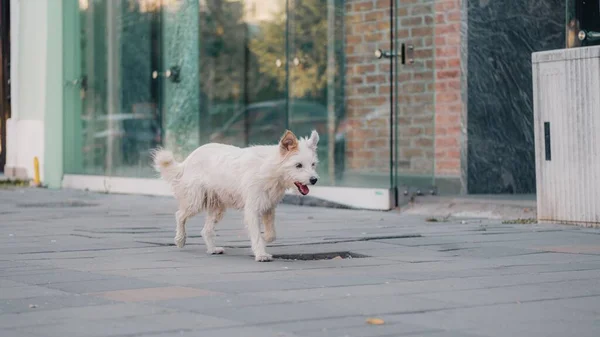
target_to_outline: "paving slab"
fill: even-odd
[[[175,203],[173,198],[99,194],[70,190],[17,189],[0,191],[0,335],[29,337],[76,336],[295,336],[412,336],[447,337],[600,335],[600,230],[550,224],[509,224],[498,221],[449,218],[439,222],[429,222],[426,215],[407,215],[396,211],[376,212],[279,205],[276,217],[278,239],[267,248],[272,254],[284,256],[355,253],[361,258],[338,258],[319,260],[277,259],[270,263],[254,263],[240,212],[229,211],[217,227],[217,242],[226,248],[225,256],[207,256],[201,234],[204,217],[200,215],[188,221],[188,245],[180,250],[173,245]],[[377,326],[366,324],[367,317],[379,317],[386,322]]]

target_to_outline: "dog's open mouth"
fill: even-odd
[[[309,189],[307,185],[302,184],[299,182],[294,182],[299,192],[303,195],[307,195],[309,193]]]

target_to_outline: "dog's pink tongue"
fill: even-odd
[[[309,193],[309,189],[308,186],[305,185],[298,182],[295,183],[295,184],[302,195],[307,195]]]

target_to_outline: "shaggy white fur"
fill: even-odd
[[[276,237],[274,221],[275,209],[288,188],[296,188],[303,196],[309,193],[308,185],[314,185],[319,178],[316,172],[317,156],[318,133],[313,130],[309,138],[298,139],[291,131],[287,130],[277,145],[241,148],[225,144],[212,143],[201,146],[194,151],[181,163],[175,161],[172,152],[158,148],[153,154],[154,167],[171,186],[179,205],[176,214],[176,230],[175,243],[180,248],[184,247],[186,240],[186,220],[204,210],[207,214],[202,234],[208,254],[223,254],[223,248],[215,246],[214,240],[216,224],[222,219],[227,208],[244,210],[244,221],[250,237],[252,250],[256,261],[271,261],[273,256],[266,252],[266,242],[273,242]],[[260,223],[264,222],[264,236],[261,236]]]

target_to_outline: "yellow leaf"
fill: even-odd
[[[384,320],[383,320],[379,318],[369,318],[365,321],[369,324],[374,325],[380,325],[384,324]]]

